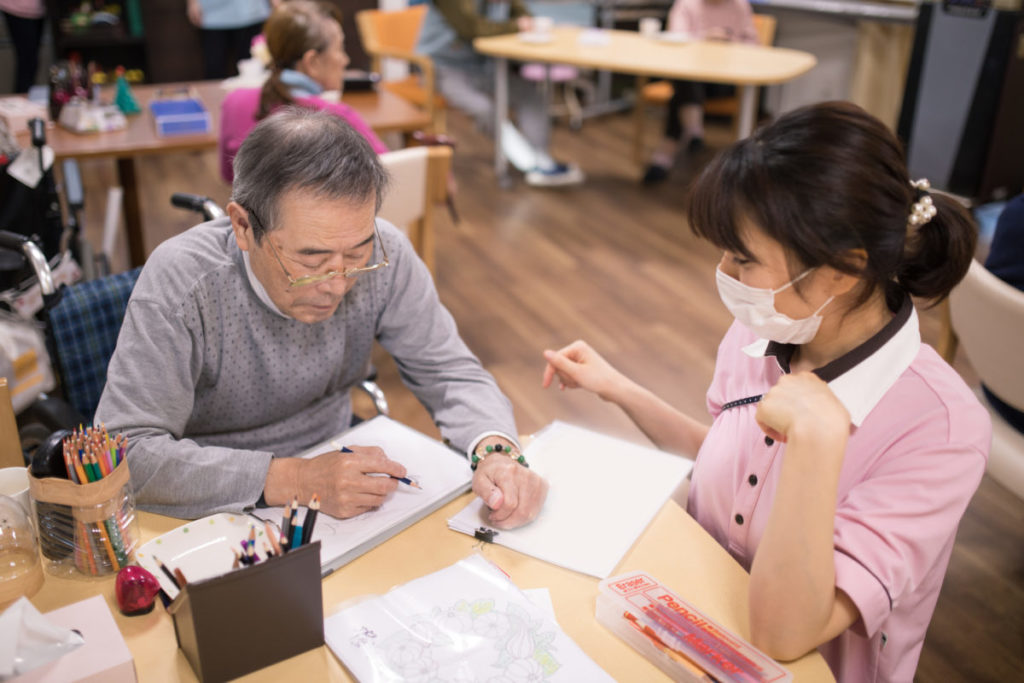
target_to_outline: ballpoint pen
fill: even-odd
[[[387,476],[409,486],[422,490],[422,488],[419,484],[407,477],[398,477],[393,475],[387,474]],[[335,449],[342,453],[352,453],[353,451],[345,446],[341,446],[338,442],[332,440],[331,444]],[[379,474],[385,474],[384,472]]]

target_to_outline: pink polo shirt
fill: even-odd
[[[817,371],[851,414],[851,432],[839,482],[834,533],[835,582],[857,605],[861,618],[848,630],[819,649],[840,682],[912,681],[929,621],[934,610],[960,520],[984,472],[992,432],[988,414],[956,372],[928,346],[921,343],[916,312],[908,299],[893,321],[873,339]],[[730,402],[762,394],[778,382],[793,348],[758,340],[739,322],[733,324],[720,345],[714,377],[706,398],[714,422],[695,462],[688,512],[748,570],[766,526],[780,475],[785,444],[769,443],[755,421],[756,402],[723,409]],[[779,348],[780,356],[765,355]]]
[[[255,116],[259,108],[260,89],[237,89],[228,94],[222,103],[221,126],[218,145],[221,174],[225,181],[229,183],[233,181],[233,159],[244,140],[257,123]],[[378,154],[387,152],[388,148],[354,109],[341,102],[330,102],[314,96],[296,98],[295,104],[319,110],[327,110],[342,118],[364,137]]]

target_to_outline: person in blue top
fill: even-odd
[[[984,266],[997,277],[1018,289],[1024,291],[1024,193],[1008,202],[999,217],[993,237],[989,253]],[[1001,416],[1019,432],[1024,433],[1024,413],[1006,403],[982,384],[985,396],[996,411]]]
[[[249,57],[250,44],[253,38],[261,32],[263,23],[269,15],[272,8],[277,6],[281,0],[187,0],[187,15],[191,23],[200,29],[204,66],[205,79],[223,79],[236,73],[235,62]]]

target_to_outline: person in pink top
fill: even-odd
[[[327,91],[341,92],[345,68],[350,61],[343,48],[344,37],[338,12],[330,4],[306,0],[294,0],[280,4],[272,13],[263,28],[268,50],[272,58],[271,73],[262,89],[240,89],[229,93],[222,105],[219,147],[222,177],[229,183],[233,180],[232,161],[243,141],[258,122],[280,106],[291,105],[330,111],[343,119],[367,139],[378,154],[388,151],[387,147],[354,109],[339,101],[332,101],[322,96]]]
[[[912,295],[930,301],[944,298],[967,272],[977,235],[965,210],[948,196],[930,192],[927,182],[909,180],[901,144],[882,123],[851,103],[830,102],[797,109],[713,159],[694,185],[689,211],[691,230],[724,250],[715,275],[720,297],[736,319],[721,342],[707,400],[711,425],[683,414],[618,372],[582,340],[545,353],[544,386],[582,387],[621,407],[659,448],[696,456],[687,510],[749,573],[750,636],[753,644],[779,660],[792,660],[818,647],[840,682],[912,681],[961,518],[984,473],[991,435],[989,416],[957,373],[921,340]]]
[[[723,97],[732,95],[735,89],[732,85],[686,81],[673,81],[673,96],[668,104],[664,136],[653,153],[643,179],[644,185],[652,185],[665,181],[681,148],[692,154],[704,149],[704,103],[707,97]],[[684,34],[699,40],[733,41],[754,44],[758,41],[751,8],[747,0],[676,0],[670,10],[667,24],[670,33]]]

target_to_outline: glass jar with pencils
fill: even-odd
[[[47,571],[62,576],[80,574],[95,576],[111,574],[133,562],[140,537],[123,436],[111,439],[104,429],[89,428],[69,434],[59,445],[59,453],[50,456],[56,464],[50,467],[48,476],[39,476],[34,462],[30,472],[30,494],[39,532],[41,549]]]

